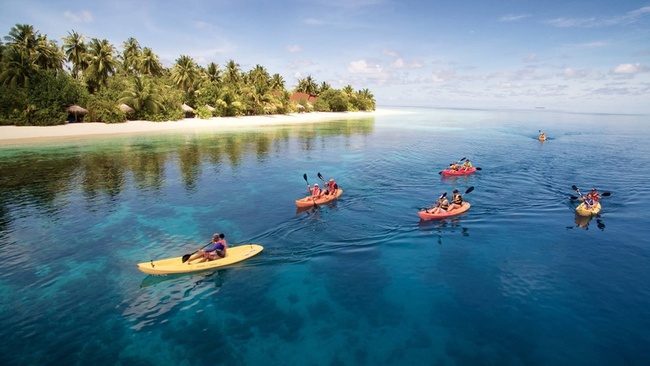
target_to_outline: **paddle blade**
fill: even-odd
[[[303,175],[303,179],[308,183],[307,175],[305,172]]]
[[[465,192],[465,194],[472,192],[474,190],[474,186],[472,186],[468,188]]]
[[[464,157],[458,161],[461,162],[465,160],[466,158],[467,157]]]
[[[481,171],[482,169],[483,168],[477,167],[475,167],[477,171]]]
[[[442,174],[442,171],[439,171],[438,174]]]
[[[188,261],[191,256],[191,254],[186,254],[182,256],[182,263],[184,263]]]
[[[324,179],[320,172],[318,172],[317,176],[323,181],[324,181]]]
[[[605,192],[601,194],[601,196],[606,197],[611,196],[611,192]]]
[[[578,197],[574,196],[570,196],[570,199],[573,200],[578,200]]]
[[[578,187],[576,185],[572,185],[571,187],[574,191],[578,191]]]

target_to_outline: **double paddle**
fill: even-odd
[[[583,195],[580,191],[578,187],[576,185],[572,185],[571,188],[575,191],[582,197],[583,197]],[[599,196],[606,197],[611,196],[611,192],[604,192]],[[573,200],[577,200],[580,198],[575,196],[570,196],[570,199]]]
[[[467,194],[473,191],[474,190],[474,186],[470,186],[465,192],[464,194]],[[435,207],[439,207],[440,204],[438,202],[438,204],[430,206],[426,211],[427,211]],[[438,201],[439,200],[447,196],[447,192],[445,192],[439,197]]]
[[[307,175],[305,172],[303,175],[303,178],[306,182],[309,189],[309,184],[308,180]],[[318,206],[315,201],[315,199],[312,193],[312,201],[314,205],[315,208],[318,207]],[[319,172],[319,176],[320,178],[320,174]],[[311,190],[310,191],[311,193]]]

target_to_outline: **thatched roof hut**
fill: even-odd
[[[66,110],[68,113],[68,121],[73,122],[80,122],[83,120],[83,116],[89,112],[85,109],[77,105],[72,105],[68,107],[67,106]]]
[[[77,114],[87,114],[88,112],[89,111],[77,105],[71,105],[73,106],[69,106],[66,110],[67,112]]]
[[[206,103],[205,107],[212,112],[213,112],[217,109],[213,107],[207,104]]]
[[[192,113],[194,112],[193,108],[192,108],[186,104],[182,104],[181,108],[184,112],[188,113]]]
[[[118,106],[118,107],[120,110],[126,114],[129,114],[134,112],[135,110],[131,107],[123,103]]]

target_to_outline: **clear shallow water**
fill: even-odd
[[[263,364],[359,365],[484,364],[573,365],[645,364],[650,357],[650,222],[647,180],[650,176],[649,116],[586,115],[536,111],[482,111],[413,109],[410,114],[235,132],[137,136],[0,148],[0,364],[244,365]],[[162,277],[143,275],[135,263],[188,253],[207,242],[213,232],[225,232],[231,245],[254,241],[266,247],[264,253],[235,267],[211,273]],[[317,172],[337,178],[345,193],[339,200],[318,210],[297,211],[293,201],[306,194],[303,172],[314,184]],[[464,197],[474,206],[463,216],[443,221],[420,222],[416,213],[443,192],[476,188]],[[586,191],[593,186],[613,194],[604,200],[600,218],[577,222],[570,199],[572,183]],[[468,177],[444,179],[437,172],[463,156],[484,170]],[[537,130],[544,129],[550,140],[536,142]],[[632,175],[624,171],[631,163],[636,166]]]

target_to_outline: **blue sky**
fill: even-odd
[[[274,0],[98,1],[54,0],[48,1],[4,0],[0,17],[0,34],[6,35],[14,24],[32,24],[38,31],[59,42],[71,29],[92,38],[107,39],[120,50],[124,41],[131,36],[157,53],[165,66],[171,66],[180,55],[187,55],[203,66],[213,61],[222,66],[231,58],[247,71],[259,64],[283,76],[289,88],[295,87],[298,79],[310,75],[319,83],[325,80],[337,89],[351,84],[356,90],[366,88],[372,91],[379,106],[405,105],[461,108],[529,108],[540,107],[578,112],[621,113],[650,113],[650,1],[567,0],[487,0],[477,1],[401,0]]]

